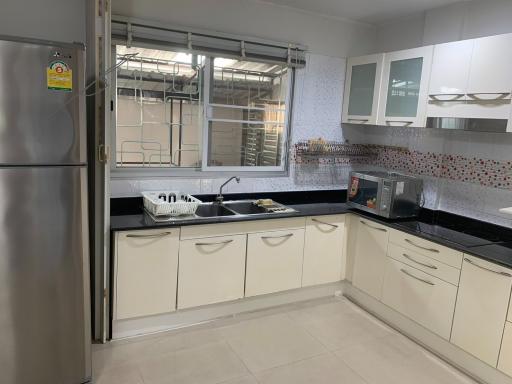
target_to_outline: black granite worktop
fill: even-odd
[[[477,220],[440,211],[433,211],[426,209],[422,209],[420,216],[415,219],[389,220],[350,208],[344,202],[346,198],[346,191],[342,190],[335,191],[320,191],[269,193],[226,195],[225,200],[236,200],[262,198],[271,198],[296,210],[296,212],[267,215],[229,216],[210,218],[195,218],[184,220],[176,220],[159,223],[156,222],[142,209],[142,198],[121,198],[112,200],[111,217],[111,231],[120,231],[148,229],[245,221],[264,220],[284,218],[353,213],[390,227],[495,263],[512,269],[512,229]],[[196,196],[205,202],[213,201],[214,195]]]

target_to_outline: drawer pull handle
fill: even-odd
[[[498,271],[484,267],[478,264],[467,258],[464,258],[464,262],[465,261],[474,266],[483,270],[497,274],[507,277],[512,277],[512,274],[502,271]]]
[[[418,248],[431,252],[436,253],[440,253],[440,251],[438,249],[430,248],[419,245],[415,243],[411,240],[409,239],[405,239],[406,242]]]
[[[431,264],[427,264],[416,260],[414,258],[407,254],[403,253],[403,256],[409,260],[419,265],[432,269],[436,270],[439,268],[436,266]]]
[[[292,233],[290,233],[288,234],[276,236],[262,236],[261,239],[272,239],[287,238],[291,237],[295,234]]]
[[[329,223],[313,218],[312,217],[312,221],[322,224],[333,227],[333,228],[337,228],[340,226],[333,224]]]
[[[195,243],[196,246],[204,246],[219,245],[223,245],[228,244],[234,241],[233,239],[229,239],[231,240],[227,240],[218,242],[200,243]]]
[[[431,286],[435,286],[436,285],[432,282],[428,280],[420,278],[408,272],[408,271],[404,269],[400,269],[400,271],[408,276],[426,284],[427,284]]]
[[[365,123],[369,121],[369,119],[360,119],[348,118],[348,121],[357,122]]]
[[[366,222],[367,221],[360,220],[361,223],[373,229],[378,230],[383,232],[387,232],[387,230],[386,229],[374,226],[371,225]]]
[[[172,234],[172,232],[162,232],[164,233],[152,234],[142,235],[134,234],[130,234],[126,235],[126,237],[131,238],[156,238],[165,237]]]

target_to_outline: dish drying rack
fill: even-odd
[[[370,148],[366,146],[349,144],[347,143],[335,141],[325,141],[321,139],[316,140],[302,141],[295,143],[295,154],[297,158],[302,157],[337,157],[344,158],[365,157],[369,157],[373,154]]]
[[[174,216],[194,215],[197,209],[198,205],[202,203],[200,200],[188,194],[177,191],[154,191],[150,192],[142,192],[144,207],[149,213],[156,217],[163,216],[169,216],[176,217]]]

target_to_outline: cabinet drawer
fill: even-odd
[[[457,292],[457,287],[395,260],[388,257],[383,287],[382,302],[447,340],[449,340]]]
[[[236,235],[238,236],[219,237],[181,241],[178,280],[178,309],[187,308],[239,299],[244,296],[245,261],[246,253],[246,235]]]
[[[284,231],[278,231],[262,233],[249,234],[247,242],[247,257],[246,280],[245,296],[252,296],[282,291],[301,287],[304,243],[304,229],[291,229]]]
[[[509,302],[512,284],[512,271],[489,262],[471,256],[465,255],[462,268],[451,340],[454,344],[493,367],[497,367],[498,359]]]
[[[394,259],[447,282],[457,286],[459,284],[460,270],[456,268],[443,263],[435,259],[423,255],[411,250],[393,244],[389,244],[388,251],[388,256]]]
[[[443,263],[459,269],[461,268],[463,253],[455,250],[429,241],[397,230],[392,230],[390,236],[390,242],[400,246],[411,250],[439,261]]]
[[[179,243],[179,229],[165,229],[161,230],[149,230],[117,233],[115,267],[114,319],[118,320],[166,313],[174,311],[176,306],[176,291]]]
[[[272,219],[268,220],[259,220],[244,222],[236,222],[216,224],[211,224],[187,226],[182,227],[181,232],[181,240],[200,238],[223,236],[261,232],[284,230],[291,228],[305,228],[305,217],[299,218]]]
[[[504,373],[512,377],[512,323],[506,322],[505,329],[503,337],[502,342],[499,360],[498,369]]]
[[[345,215],[334,215],[332,216],[320,216],[307,218],[306,222],[306,226],[304,250],[304,260],[302,282],[302,286],[309,286],[333,282],[341,280],[342,272],[344,265],[343,259],[344,253]]]

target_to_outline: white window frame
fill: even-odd
[[[235,174],[245,177],[289,177],[289,156],[293,103],[293,93],[295,81],[295,68],[289,67],[285,104],[286,109],[282,141],[281,161],[279,166],[207,166],[209,130],[209,121],[216,121],[208,116],[211,104],[210,99],[210,81],[213,75],[212,63],[215,55],[206,56],[205,72],[212,75],[204,76],[203,93],[204,104],[203,128],[200,140],[201,150],[201,167],[169,167],[165,168],[149,167],[121,167],[117,166],[116,132],[117,128],[117,74],[113,72],[110,83],[111,107],[111,128],[112,148],[111,175],[112,179],[132,179],[180,177],[206,177],[210,178],[223,177]],[[116,61],[116,46],[112,45],[112,62]],[[165,50],[165,46],[159,49]],[[230,122],[234,120],[225,120]]]

